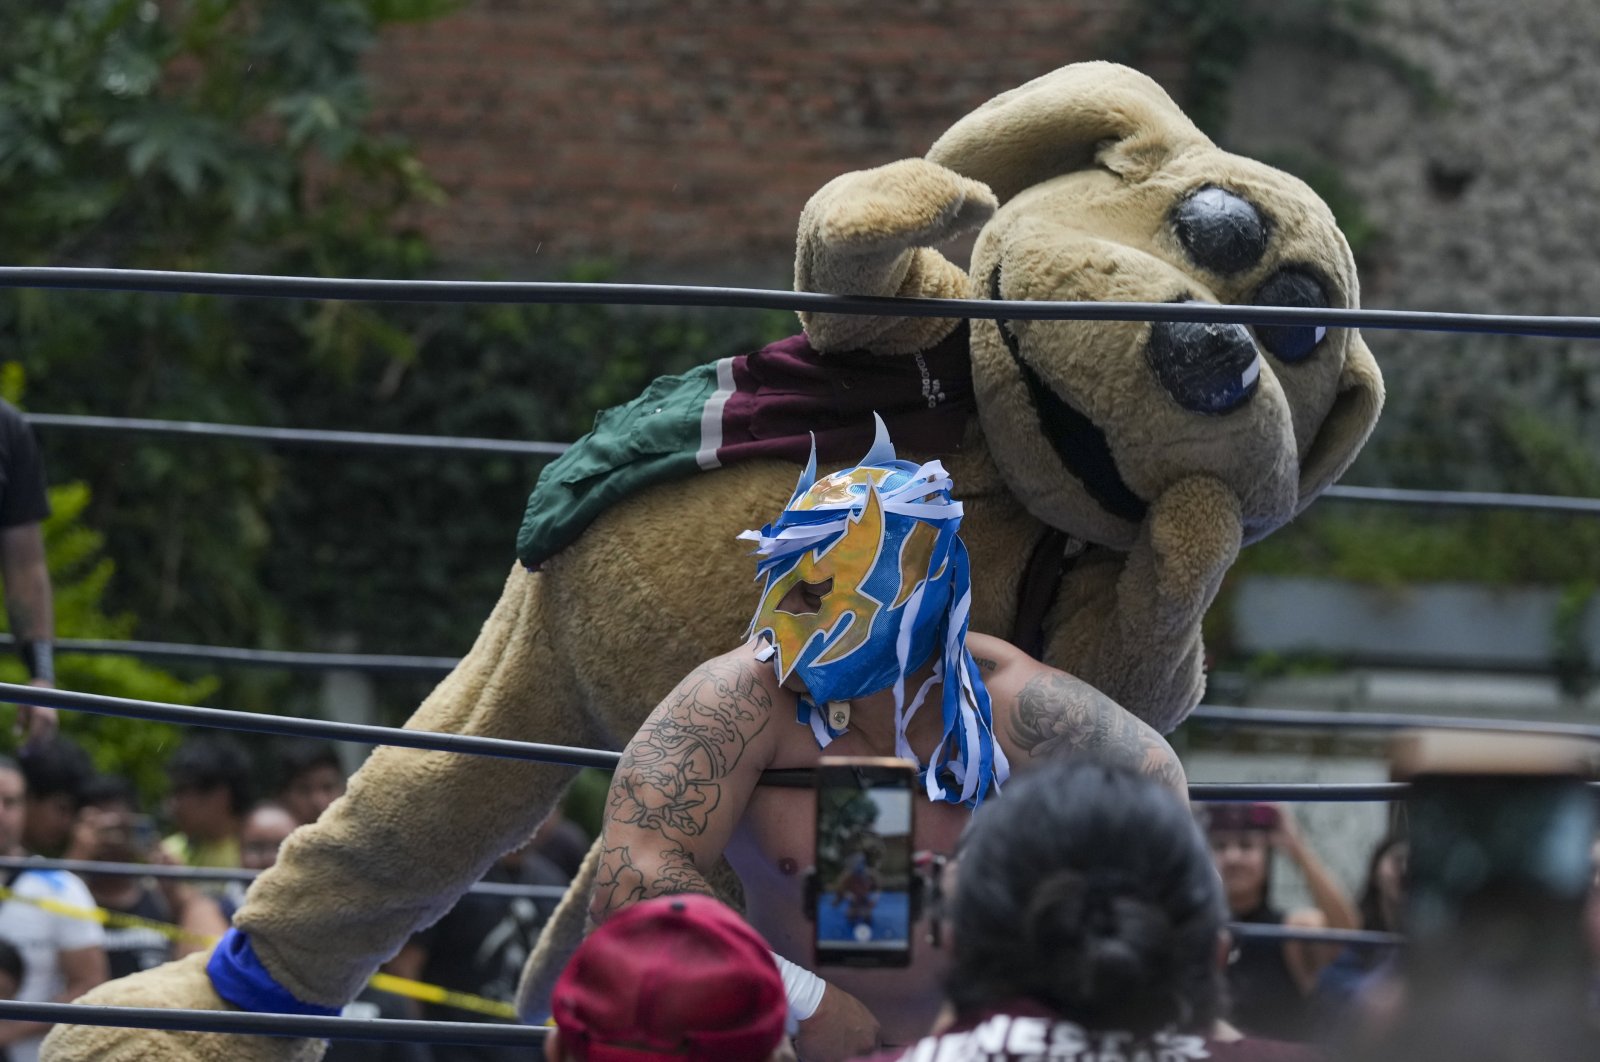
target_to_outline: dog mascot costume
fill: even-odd
[[[849,463],[868,447],[878,411],[905,457],[942,459],[956,485],[973,576],[972,629],[1009,638],[1095,686],[1164,732],[1179,724],[1203,693],[1201,619],[1240,548],[1290,521],[1347,468],[1374,426],[1383,399],[1380,371],[1356,330],[1297,327],[875,317],[803,313],[804,335],[655,384],[639,400],[601,415],[591,436],[544,471],[530,504],[517,562],[473,649],[410,718],[408,728],[617,749],[690,667],[739,643],[758,594],[748,545],[735,537],[782,507],[816,436],[820,462]],[[1353,258],[1327,207],[1298,179],[1215,147],[1151,79],[1118,65],[1090,63],[1065,67],[997,97],[957,122],[921,157],[840,176],[815,193],[799,220],[795,285],[804,291],[877,296],[1217,303],[1352,308],[1359,304]],[[571,768],[382,747],[353,778],[346,796],[285,844],[279,864],[256,881],[215,958],[198,955],[96,988],[85,1003],[334,1014],[413,933],[440,918],[501,853],[527,839],[572,779]],[[319,1059],[323,1041],[58,1026],[46,1042],[48,1061]],[[577,923],[568,896],[565,937],[540,948],[518,1003],[533,1014]],[[969,270],[944,258],[934,246],[973,227],[979,230]]]

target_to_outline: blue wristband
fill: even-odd
[[[235,928],[230,928],[217,944],[207,964],[207,972],[218,995],[227,1002],[246,1011],[314,1016],[337,1016],[342,1008],[304,1003],[276,981],[264,967],[255,952],[247,934]]]

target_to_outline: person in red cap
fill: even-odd
[[[555,1028],[544,1044],[548,1062],[761,1062],[784,1055],[787,1004],[783,982],[765,940],[724,904],[706,895],[676,893],[632,905],[589,934],[562,973],[551,997]]]

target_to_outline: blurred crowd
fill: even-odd
[[[130,779],[96,772],[86,751],[62,735],[31,744],[17,761],[0,757],[0,856],[9,856],[0,899],[0,998],[68,1002],[107,978],[122,977],[207,948],[223,932],[246,894],[248,881],[45,870],[17,868],[24,857],[258,872],[273,866],[286,839],[297,827],[317,820],[345,790],[346,772],[335,746],[308,740],[281,741],[270,750],[270,764],[226,734],[200,734],[185,741],[167,761],[168,790],[158,806],[146,806]],[[550,897],[468,893],[436,924],[416,935],[385,969],[390,973],[503,1004],[509,1002],[524,961],[557,900]],[[556,814],[522,847],[503,856],[482,880],[508,884],[566,886],[590,844],[589,833]],[[334,1044],[326,1057],[334,1062],[494,1062],[526,1056],[504,1048],[347,1042]],[[348,1016],[465,1021],[496,1019],[486,1013],[429,1003],[370,989],[345,1009]],[[34,1062],[46,1025],[0,1020],[0,1062]]]
[[[1363,886],[1352,896],[1336,880],[1288,807],[1260,804],[1183,805],[1172,793],[1109,766],[1077,761],[1017,781],[977,814],[950,867],[942,917],[950,944],[946,1015],[924,1043],[879,1056],[924,1062],[981,1057],[1303,1059],[1347,1057],[1349,1033],[1381,1011],[1397,983],[1410,845],[1398,827],[1372,849]],[[244,899],[245,881],[20,868],[40,858],[259,872],[272,866],[294,829],[318,819],[345,790],[346,773],[333,746],[296,740],[274,746],[268,797],[251,791],[263,765],[227,735],[203,734],[188,739],[169,759],[169,791],[157,807],[146,806],[128,779],[96,773],[83,749],[59,735],[0,765],[0,861],[0,998],[68,1001],[93,986],[208,947]],[[792,1057],[783,984],[758,936],[709,897],[668,897],[642,905],[593,932],[557,986],[549,1058],[611,1059],[606,1037],[625,1037],[631,1062],[684,1055],[651,1044],[701,1042],[687,1057],[727,1060]],[[557,902],[552,895],[466,894],[439,922],[415,935],[384,969],[389,973],[502,1003],[511,1001],[520,969]],[[484,881],[562,887],[572,879],[590,842],[590,833],[558,815],[488,870]],[[495,1062],[529,1057],[526,1049],[334,1042],[327,1057],[335,1062]],[[345,1010],[350,1016],[492,1021],[502,1018],[370,989]],[[45,1025],[0,1021],[0,1062],[33,1062]],[[1297,875],[1310,906],[1276,906],[1275,875]],[[1297,939],[1292,930],[1373,930],[1359,942]],[[1600,903],[1590,900],[1581,924],[1600,945]]]

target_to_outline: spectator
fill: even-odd
[[[336,749],[329,743],[306,739],[293,739],[279,746],[277,758],[278,782],[278,802],[293,815],[298,825],[313,822],[345,791],[346,777]]]
[[[54,624],[52,591],[46,560],[41,523],[50,514],[43,463],[32,430],[16,408],[0,400],[0,579],[3,583],[6,611],[17,651],[29,673],[31,686],[55,688],[53,653]],[[15,728],[25,735],[25,750],[54,735],[59,724],[54,708],[19,705]]]
[[[242,817],[250,802],[249,783],[250,760],[242,746],[229,736],[208,734],[188,739],[174,752],[167,765],[171,787],[167,811],[178,831],[163,841],[163,848],[177,863],[193,867],[239,868],[239,833]]]
[[[435,925],[415,935],[385,969],[391,973],[498,1000],[511,1001],[523,965],[558,900],[467,893]],[[512,851],[493,864],[482,880],[494,882],[565,886],[570,879],[528,844]],[[524,1058],[524,1052],[509,1048],[435,1045],[435,1062],[513,1062]],[[422,1017],[432,1020],[492,1020],[466,1011],[435,1004],[423,1004]]]
[[[274,866],[283,843],[298,825],[293,815],[282,805],[271,801],[264,801],[256,805],[245,818],[240,831],[240,864],[244,869],[262,871]],[[222,897],[223,910],[229,920],[243,901],[246,889],[242,883],[232,882],[224,891]]]
[[[583,942],[557,981],[551,1000],[555,1030],[544,1043],[547,1062],[587,1062],[626,1057],[637,1062],[757,1062],[777,1058],[783,1049],[787,1006],[783,983],[765,941],[733,912],[712,897],[680,893],[633,904],[600,927]]]
[[[32,743],[19,759],[27,787],[26,814],[23,843],[31,852],[53,858],[61,856],[71,842],[85,787],[94,776],[94,767],[87,753],[77,743],[62,735],[56,734],[46,739]]]
[[[28,1002],[71,1001],[107,979],[102,927],[96,921],[48,912],[30,901],[47,900],[83,909],[95,906],[85,884],[70,873],[29,869],[7,873],[8,900],[0,905],[0,938],[12,942],[23,957],[25,972],[16,998]],[[25,801],[25,780],[17,763],[0,757],[0,855],[16,857],[29,855],[22,842]],[[0,1047],[9,1051],[11,1062],[37,1062],[40,1042],[50,1026],[44,1023],[0,1021]]]
[[[948,917],[951,956],[946,980],[947,1014],[928,1039],[883,1059],[1151,1058],[1282,1059],[1311,1057],[1302,1046],[1243,1040],[1218,1025],[1225,993],[1218,957],[1226,906],[1202,838],[1185,804],[1167,788],[1115,765],[1087,760],[1068,760],[1046,765],[1009,783],[1002,798],[980,807],[960,844]]]
[[[1403,931],[1402,918],[1405,896],[1406,863],[1409,847],[1403,833],[1392,833],[1381,841],[1372,853],[1365,886],[1359,904],[1361,929],[1398,934]],[[1325,1020],[1342,1021],[1349,1008],[1375,980],[1394,968],[1397,949],[1366,946],[1346,946],[1322,972],[1318,980],[1317,994]]]
[[[190,884],[171,878],[142,879],[125,875],[92,874],[83,878],[96,904],[112,912],[179,926],[187,935],[186,939],[174,940],[153,929],[137,926],[110,927],[104,932],[109,976],[116,979],[210,947],[209,941],[224,933],[228,925],[217,902]],[[164,863],[153,821],[140,813],[132,784],[120,776],[102,776],[90,781],[83,790],[84,803],[68,858],[127,863]]]
[[[1337,882],[1300,835],[1289,809],[1263,804],[1213,804],[1203,812],[1213,859],[1223,882],[1231,917],[1239,923],[1349,929],[1357,927],[1356,911]],[[1305,942],[1240,937],[1229,959],[1228,983],[1233,1005],[1233,1020],[1246,1034],[1281,1039],[1307,1039],[1315,1033],[1316,1017],[1312,999],[1322,969],[1337,955],[1337,948]],[[1271,905],[1270,891],[1273,849],[1282,852],[1295,864],[1308,886],[1316,907],[1285,912]]]
[[[0,999],[14,1000],[23,982],[25,972],[25,966],[20,951],[8,941],[0,939]],[[4,1058],[5,1054],[0,1052],[0,1058]]]

